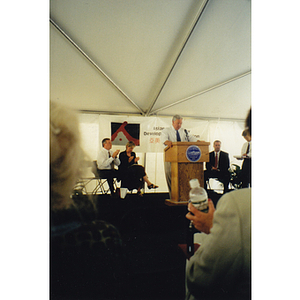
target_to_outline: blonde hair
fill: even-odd
[[[73,202],[70,196],[77,179],[80,177],[80,171],[83,160],[83,152],[80,145],[79,123],[78,122],[77,116],[74,111],[55,102],[50,101],[50,193],[51,209],[54,210],[68,208]]]
[[[136,146],[134,142],[133,141],[129,141],[126,145],[126,149],[127,147],[131,147],[134,148]]]

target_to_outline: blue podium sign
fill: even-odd
[[[188,160],[192,162],[196,162],[200,159],[201,155],[201,151],[199,147],[195,145],[192,145],[188,147],[186,151],[186,156]]]

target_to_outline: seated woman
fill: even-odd
[[[159,187],[150,182],[143,166],[137,164],[139,159],[133,151],[135,146],[134,142],[131,141],[126,144],[126,150],[120,153],[119,156],[121,163],[119,167],[119,176],[122,181],[121,187],[125,187],[129,190],[137,189],[140,196],[142,196],[140,189],[144,187],[144,182],[146,182],[149,189],[155,189]]]

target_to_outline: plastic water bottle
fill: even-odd
[[[189,181],[191,189],[189,193],[189,202],[190,202],[199,210],[203,212],[207,212],[208,210],[208,196],[206,190],[200,186],[198,179],[193,179]]]
[[[193,179],[189,181],[191,189],[189,195],[189,202],[190,202],[199,210],[206,213],[208,210],[208,196],[206,190],[200,186],[198,179]],[[187,252],[191,257],[194,253],[194,230],[192,222],[190,222],[189,225],[186,242],[187,242]]]

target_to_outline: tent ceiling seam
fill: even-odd
[[[193,95],[187,97],[183,99],[177,101],[170,104],[157,109],[151,112],[150,115],[155,114],[160,111],[171,107],[182,103],[191,99],[198,96],[213,90],[232,82],[240,79],[250,74],[251,74],[251,70],[239,75],[234,77],[230,79],[213,86],[209,88],[199,92]]]
[[[79,113],[94,114],[98,114],[115,115],[128,115],[141,116],[141,114],[137,112],[136,113],[134,112],[118,112],[106,111],[92,110],[88,110],[81,109],[77,110]],[[145,116],[144,114],[143,116]]]
[[[195,116],[184,115],[183,119],[184,118],[185,119],[189,118],[190,119],[202,120],[209,121],[232,121],[241,122],[245,122],[245,118],[231,118],[213,117],[199,116],[195,117]],[[160,115],[154,115],[157,117],[173,117],[173,114],[162,114]]]
[[[63,31],[61,27],[50,18],[50,23],[67,39],[83,56],[100,72],[115,89],[130,103],[137,108],[140,112],[140,114],[145,115],[145,112],[131,99],[129,97],[110,77],[87,55],[78,45],[79,44],[75,43],[73,39]]]
[[[152,102],[146,112],[146,116],[150,116],[148,115],[151,114],[151,111],[158,99],[163,89],[180,57],[187,43],[200,19],[203,13],[205,8],[210,0],[206,0],[204,4],[203,2],[195,15],[195,16],[184,39],[182,44],[174,62],[162,84],[157,94]]]
[[[127,112],[112,112],[106,111],[88,110],[78,110],[79,113],[91,114],[108,115],[112,115],[135,116],[139,116],[141,117],[139,113]],[[232,121],[243,122],[246,120],[243,118],[230,118],[214,117],[196,116],[198,117],[186,115],[184,117],[186,120],[187,118],[192,119],[210,121]],[[148,117],[173,117],[173,114],[162,114],[158,115],[154,115]],[[146,117],[145,115],[142,117]]]

